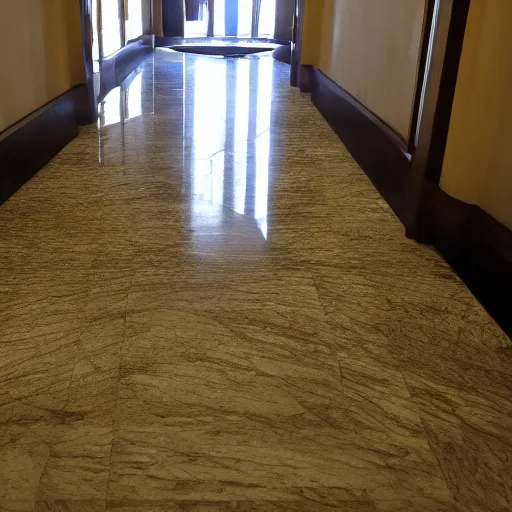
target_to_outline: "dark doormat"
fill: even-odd
[[[185,53],[189,53],[205,55],[220,56],[231,57],[244,56],[257,53],[273,51],[273,48],[258,46],[226,46],[204,45],[178,45],[169,47],[173,50]]]

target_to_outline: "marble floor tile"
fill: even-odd
[[[54,500],[38,501],[35,503],[34,512],[104,512],[106,509],[106,503],[104,499],[98,500],[78,500],[71,499],[69,500]]]
[[[77,501],[95,500],[105,503],[112,438],[112,427],[96,427],[77,422],[50,425],[41,420],[28,426],[21,423],[0,426],[1,443],[0,448],[0,459],[2,463],[0,471],[0,504],[7,510],[34,510],[36,502],[49,503],[60,500]]]
[[[474,389],[459,383],[447,384],[443,378],[426,378],[405,371],[405,376],[414,401],[418,406],[432,449],[439,461],[447,482],[457,501],[471,510],[507,510],[512,489],[510,475],[512,471],[512,446],[510,435],[512,428],[512,403],[509,398],[497,395],[493,390],[499,392],[504,383],[503,377],[498,376],[491,387],[486,379],[481,379],[479,389],[475,374]]]
[[[22,304],[12,303],[2,308],[2,317],[3,321],[0,325],[0,359],[2,363],[0,369],[0,380],[2,384],[0,395],[0,407],[3,421],[19,420],[24,419],[16,414],[24,405],[46,412],[60,411],[67,399],[70,380],[79,337],[79,303],[75,304],[69,297],[64,301],[58,298],[49,297]]]
[[[203,485],[191,482],[183,482],[176,486],[173,493],[175,497],[171,500],[109,500],[107,507],[108,511],[149,512],[186,511],[201,512],[239,511],[246,512],[289,511],[322,512],[334,510],[360,512],[375,512],[374,502],[363,493],[352,490],[333,488],[304,488],[271,489],[252,486],[237,486],[227,483]]]
[[[512,509],[512,344],[435,251],[406,239],[400,223],[308,98],[288,86],[290,68],[266,55],[235,59],[219,59],[158,50],[136,73],[101,101],[99,124],[82,128],[78,137],[0,208],[0,510],[51,512],[147,511],[219,511],[500,512]]]
[[[410,512],[414,511],[435,512],[459,512],[464,509],[456,502],[453,500],[423,499],[413,499],[377,500],[375,502],[375,512]]]
[[[270,428],[257,418],[249,420],[234,416],[223,419],[210,415],[205,411],[208,416],[174,419],[161,426],[123,427],[116,432],[112,461],[112,475],[109,485],[109,497],[113,499],[125,499],[131,495],[140,499],[175,500],[175,484],[187,482],[192,486],[197,482],[203,490],[205,483],[229,482],[236,487],[253,489],[258,486],[269,489],[287,489],[292,481],[296,487],[333,487],[367,493],[371,498],[392,499],[417,496],[449,498],[449,493],[426,441],[415,437],[383,436],[373,431],[371,436],[329,427],[290,428],[285,432],[283,428]]]
[[[36,501],[57,500],[73,501],[78,496],[81,500],[105,500],[107,484],[110,471],[109,464],[110,460],[112,437],[112,427],[85,427],[78,425],[56,427],[52,435],[52,440],[48,457],[37,488]]]
[[[25,511],[33,509],[36,497],[37,488],[50,454],[50,446],[30,429],[14,426],[7,427],[1,424],[0,429],[0,502],[1,510],[16,510]]]

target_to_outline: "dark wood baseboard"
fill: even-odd
[[[494,318],[503,330],[512,338],[512,232],[476,205],[471,205],[458,200],[445,193],[437,185],[429,184],[426,189],[424,203],[419,220],[419,241],[433,245],[459,275],[475,296]]]
[[[426,30],[422,46],[422,53],[420,67],[425,72],[428,68],[428,76],[420,77],[419,82],[425,85],[423,90],[417,89],[413,117],[410,146],[416,145],[411,174],[408,184],[406,198],[406,213],[405,224],[407,236],[417,239],[419,228],[418,223],[425,193],[424,188],[431,183],[439,183],[442,171],[450,123],[452,107],[455,94],[460,60],[464,42],[465,31],[471,0],[439,0],[436,10],[434,0],[428,0],[427,16],[433,16],[437,9],[438,13],[431,41],[426,40],[431,37]],[[426,66],[427,53],[430,54],[430,65]],[[433,20],[427,20],[427,27],[433,25]],[[423,103],[420,116],[420,104],[423,95]]]
[[[301,92],[306,93],[313,93],[313,66],[309,65],[300,65],[298,69],[297,76],[297,86]]]
[[[94,97],[94,89],[84,84],[73,89],[75,97],[74,98],[76,118],[78,125],[82,126],[94,123],[96,122],[98,117],[96,101]]]
[[[411,158],[407,151],[407,143],[402,138],[380,119],[346,91],[315,67],[305,70],[303,65],[302,73],[309,75],[304,81],[304,89],[310,88],[312,93],[312,101],[321,113],[381,194],[391,207],[399,219],[403,222],[404,214],[406,187],[411,168]]]
[[[505,332],[512,338],[512,232],[502,225],[480,208],[455,199],[444,192],[434,182],[426,182],[416,222],[417,226],[413,236],[418,242],[429,244],[436,248]],[[407,184],[411,174],[411,159],[407,152],[407,143],[382,121],[337,84],[314,67],[302,66],[298,76],[302,91],[311,90],[313,102],[402,222],[406,223],[406,202]]]
[[[137,40],[129,43],[118,51],[105,59],[100,64],[100,75],[101,79],[100,90],[100,99],[105,97],[111,90],[120,85],[122,81],[153,53],[153,49],[149,39],[153,36],[143,36]]]
[[[42,167],[57,154],[72,140],[78,135],[78,128],[80,124],[85,124],[89,121],[88,108],[88,93],[86,85],[82,85],[71,89],[37,111],[33,113],[0,134],[0,205],[8,199]]]

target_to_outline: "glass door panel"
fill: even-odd
[[[251,37],[252,33],[253,7],[253,0],[238,0],[238,29],[237,33],[238,37]]]
[[[225,37],[225,10],[226,6],[225,4],[225,0],[214,0],[214,14],[215,12],[214,21],[214,35],[218,37]]]
[[[186,0],[185,5],[186,15],[185,24],[185,37],[189,38],[202,37],[206,37],[208,30],[209,11],[208,0]]]
[[[235,36],[244,38],[257,37],[264,37],[273,38],[275,29],[276,7],[277,0],[210,0],[214,7],[214,35],[218,37]]]
[[[126,18],[125,32],[126,42],[133,40],[139,37],[143,34],[143,0],[126,0],[126,14],[125,12]]]
[[[274,38],[276,21],[276,0],[261,0],[261,4],[259,18],[258,28],[257,33],[258,37],[270,38]]]
[[[122,32],[121,9],[119,0],[101,0],[101,11],[102,29],[101,33],[102,39],[102,49],[103,57],[106,57],[114,53],[122,47]]]
[[[101,53],[100,48],[100,42],[99,19],[98,15],[99,7],[99,0],[93,0],[91,14],[92,18],[93,38],[92,48],[93,60],[93,72],[95,73],[99,72],[99,65]]]

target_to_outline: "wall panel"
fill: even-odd
[[[404,138],[408,139],[410,131],[426,5],[426,0],[321,0],[306,0],[305,41],[302,63],[315,65],[376,114]]]
[[[0,83],[0,131],[4,129],[76,85],[84,82],[84,70],[82,57],[81,34],[79,2],[74,0],[18,0],[11,2],[2,2],[0,6],[0,45],[3,49],[2,76]]]
[[[455,198],[478,206],[512,230],[512,165],[510,155],[510,146],[512,139],[512,2],[508,0],[472,0],[460,67],[441,182],[441,188]]]

